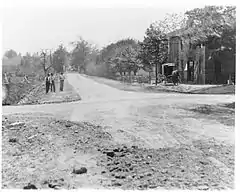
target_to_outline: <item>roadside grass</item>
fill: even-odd
[[[156,85],[158,86],[148,84],[130,83],[126,83],[119,81],[105,78],[101,77],[91,76],[85,76],[99,83],[102,83],[115,88],[125,91],[143,92],[152,93],[162,93],[166,92],[192,94],[235,94],[235,85],[196,85],[184,84],[180,84],[177,86],[173,86],[172,84],[168,84],[167,86],[160,84]]]

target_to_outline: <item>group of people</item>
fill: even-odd
[[[57,91],[55,89],[55,85],[56,75],[55,75],[52,73],[48,73],[45,79],[46,83],[46,95],[49,91],[49,89],[52,93],[53,92]],[[59,76],[60,86],[60,91],[63,91],[64,81],[65,78],[62,72],[61,72]]]

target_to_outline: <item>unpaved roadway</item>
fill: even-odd
[[[192,139],[197,139],[213,137],[232,144],[234,143],[234,133],[228,126],[221,123],[215,119],[200,118],[190,111],[185,110],[186,108],[193,107],[198,104],[216,104],[234,102],[234,95],[195,95],[164,93],[147,93],[122,91],[103,84],[98,83],[88,78],[77,74],[73,73],[67,75],[68,82],[73,86],[82,98],[80,102],[57,104],[22,106],[9,106],[3,107],[3,114],[31,112],[38,112],[51,113],[57,117],[74,121],[86,121],[103,126],[107,126],[107,130],[114,136],[116,142],[125,143],[135,143],[139,145],[144,145],[145,147],[156,148],[167,146],[176,146],[182,143],[191,143]]]
[[[163,187],[172,186],[177,187],[179,183],[189,189],[195,188],[194,185],[201,188],[217,188],[218,185],[223,188],[233,187],[234,143],[234,124],[223,122],[224,118],[223,113],[219,116],[211,116],[194,112],[189,110],[201,104],[214,105],[233,102],[235,98],[233,95],[195,95],[164,93],[147,93],[122,91],[97,82],[82,75],[73,73],[67,75],[67,80],[81,96],[82,100],[77,102],[69,103],[38,105],[16,106],[3,106],[3,115],[18,114],[19,120],[26,113],[27,118],[32,118],[28,113],[40,112],[50,114],[58,119],[69,120],[79,122],[89,122],[95,125],[101,125],[106,133],[110,134],[115,144],[130,146],[137,146],[142,149],[136,151],[137,155],[131,158],[132,161],[140,161],[136,158],[146,154],[146,159],[136,164],[137,169],[144,173],[138,173],[140,178],[136,177],[132,175],[133,180],[123,179],[119,179],[118,170],[112,176],[108,175],[105,181],[112,181],[111,186],[115,185],[127,189],[141,187],[143,182],[150,182],[154,179],[160,179],[160,181],[156,181],[154,185]],[[54,138],[58,138],[57,142],[52,144],[54,146],[59,146],[59,151],[54,150],[52,153],[46,150],[46,157],[51,157],[55,152],[58,164],[47,159],[41,162],[34,162],[42,160],[34,156],[33,162],[43,168],[42,172],[45,174],[53,174],[49,170],[58,170],[59,176],[69,174],[62,171],[62,167],[70,166],[76,161],[85,161],[80,163],[88,168],[88,174],[76,177],[76,182],[70,174],[69,181],[73,182],[76,187],[99,187],[103,185],[99,182],[104,178],[97,164],[100,159],[97,153],[88,155],[85,153],[76,154],[73,148],[65,149],[67,145],[63,143],[70,143],[69,146],[74,146],[79,147],[79,137],[83,140],[90,137],[93,143],[98,141],[104,143],[105,140],[98,139],[83,131],[73,130],[69,127],[62,129],[61,125],[54,124],[49,125],[46,123],[41,131]],[[4,153],[3,158],[4,165],[9,166],[13,164],[20,169],[25,168],[15,164],[19,162],[26,163],[30,161],[28,153],[36,151],[30,151],[26,153],[26,160],[13,161],[12,156]],[[126,163],[129,160],[124,155],[119,159],[105,162],[101,167],[106,167],[106,169],[112,169],[120,160]],[[11,174],[10,168],[5,170],[4,179],[5,183],[12,178],[21,178],[22,173],[17,174]],[[146,171],[151,175],[148,181],[143,175]],[[149,165],[140,165],[146,161],[158,168],[154,168]],[[153,150],[152,160],[149,160],[148,154]],[[119,171],[129,177],[132,173]],[[7,140],[3,143],[3,148],[9,145]],[[115,182],[117,177],[117,181],[122,180],[121,184]],[[35,171],[38,177],[42,174]],[[22,186],[20,181],[16,186]],[[40,180],[36,177],[36,183]],[[150,151],[144,152],[145,148]],[[110,180],[111,176],[116,179]],[[8,133],[11,138],[11,131]],[[109,170],[109,174],[114,173]],[[10,187],[6,183],[5,187]],[[186,149],[182,146],[188,146]],[[51,169],[47,167],[52,165]],[[31,179],[28,174],[27,178]],[[192,183],[191,187],[188,183]],[[27,179],[22,178],[23,181]]]

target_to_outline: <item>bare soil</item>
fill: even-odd
[[[120,90],[97,82],[78,74],[68,74],[67,78],[69,83],[82,98],[80,102],[70,103],[39,105],[15,106],[3,106],[3,135],[2,146],[3,188],[36,188],[40,189],[49,188],[59,189],[90,188],[147,189],[151,188],[170,189],[230,189],[234,188],[234,150],[235,146],[234,121],[234,110],[232,102],[234,102],[234,95],[193,95],[181,94],[129,92]],[[18,121],[23,122],[19,124],[11,124]]]
[[[34,186],[39,189],[61,189],[90,188],[101,188],[142,189],[151,189],[155,188],[166,189],[230,189],[234,188],[234,146],[211,138],[195,140],[190,144],[182,144],[177,147],[167,147],[155,149],[138,146],[117,143],[105,127],[95,125],[85,122],[79,123],[55,119],[51,114],[38,113],[33,114],[19,114],[4,116],[2,122],[3,126],[2,153],[2,185],[4,189],[19,188]],[[86,168],[87,172],[80,174],[76,174],[73,170]],[[24,125],[11,127],[11,123],[24,121]]]

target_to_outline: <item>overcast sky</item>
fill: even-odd
[[[123,38],[131,37],[142,41],[146,28],[153,22],[162,19],[168,13],[179,13],[196,7],[196,5],[185,5],[183,6],[164,6],[160,8],[159,6],[153,7],[147,7],[131,8],[115,6],[115,8],[96,8],[73,6],[44,6],[12,7],[4,8],[3,12],[4,16],[3,23],[3,29],[2,42],[3,52],[11,48],[23,54],[27,52],[36,52],[42,49],[54,49],[61,43],[68,47],[69,42],[76,40],[78,36],[82,36],[83,38],[96,44],[100,47]]]

